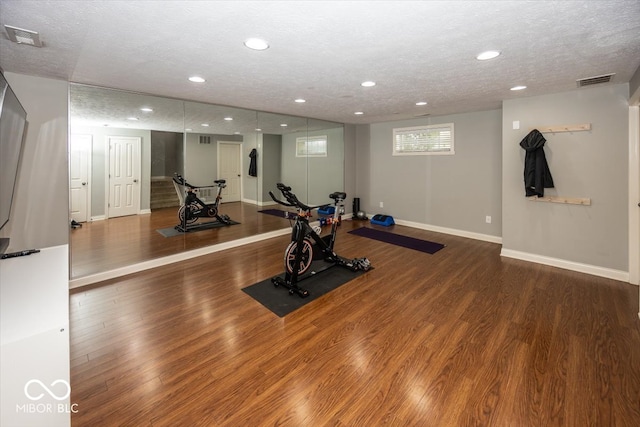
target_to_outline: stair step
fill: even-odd
[[[154,202],[156,203],[151,203],[151,210],[166,208],[173,207],[178,208],[180,204],[176,203],[162,203]]]
[[[153,179],[151,182],[150,206],[152,210],[173,207],[179,207],[180,203],[179,198],[176,192],[172,179]]]

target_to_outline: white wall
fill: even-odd
[[[0,425],[5,426],[70,426],[70,400],[66,395],[69,390],[69,346],[68,281],[69,273],[68,250],[69,229],[68,140],[68,83],[60,81],[10,73],[5,73],[6,78],[27,112],[28,125],[9,231],[11,242],[9,251],[37,248],[42,252],[23,257],[0,260],[0,299],[1,353],[0,360],[1,396]]]
[[[600,270],[591,273],[624,280],[628,265],[628,84],[622,84],[580,89],[565,93],[509,100],[503,102],[503,183],[502,187],[503,209],[503,254],[519,257],[523,254],[545,257],[553,265],[554,261],[576,263],[568,267],[590,266]],[[533,202],[525,198],[523,178],[524,151],[518,144],[533,127],[590,123],[593,130],[585,132],[545,134],[547,142],[544,148],[556,189],[545,189],[545,195],[591,198],[591,206]],[[520,121],[520,129],[513,130],[513,121]]]
[[[68,82],[40,78],[5,72],[6,79],[27,112],[27,128],[10,222],[2,231],[5,238],[8,232],[11,240],[8,252],[67,244],[69,240],[69,209],[67,156],[68,120]]]

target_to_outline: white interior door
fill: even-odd
[[[629,282],[633,284],[640,285],[640,98],[640,89],[637,90],[635,104],[630,106],[629,111]]]
[[[241,200],[241,170],[242,166],[241,155],[242,144],[231,142],[218,142],[218,179],[226,179],[226,186],[222,193],[222,202],[233,202]]]
[[[89,216],[89,169],[92,144],[92,135],[71,135],[69,160],[70,166],[70,213],[71,219],[80,222],[86,222]]]
[[[140,152],[141,138],[137,137],[116,137],[108,136],[109,152],[109,167],[108,192],[109,196],[107,217],[114,217],[137,214],[139,210],[140,188]]]
[[[635,165],[631,167],[630,173],[634,175],[635,184],[629,184],[635,186],[635,200],[632,199],[632,209],[634,209],[633,205],[635,202],[635,213],[632,213],[631,218],[635,218],[635,225],[636,235],[630,237],[631,249],[632,247],[630,265],[630,272],[632,272],[631,282],[640,286],[640,105],[636,105],[633,109],[635,116],[635,121],[634,123],[636,135],[634,152],[635,154]]]

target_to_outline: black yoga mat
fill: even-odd
[[[198,226],[187,230],[187,233],[191,233],[199,231],[210,230],[210,229],[224,227],[230,225],[236,225],[240,223],[230,220],[228,224],[222,223],[217,221],[213,221],[205,223],[196,223],[188,227]],[[165,237],[173,237],[186,234],[176,229],[176,227],[168,227],[170,228],[157,229],[156,231]]]
[[[278,316],[283,317],[301,307],[330,292],[357,277],[365,273],[364,271],[352,271],[339,266],[333,266],[325,270],[298,282],[298,286],[309,291],[309,296],[302,298],[297,293],[289,294],[289,290],[285,287],[281,286],[277,287],[271,282],[271,278],[241,289],[246,293]],[[315,265],[324,263],[324,261],[316,261],[312,266],[312,270]],[[321,268],[327,268],[325,263]],[[283,272],[279,277],[285,277]]]
[[[283,218],[293,218],[295,217],[295,213],[287,211],[280,210],[278,209],[267,209],[258,211],[260,213],[266,214]]]
[[[348,232],[348,233],[376,240],[431,254],[436,252],[445,247],[445,245],[401,235],[384,231],[366,227],[362,227]]]

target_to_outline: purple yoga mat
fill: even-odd
[[[445,245],[428,241],[379,230],[366,227],[362,227],[351,231],[348,233],[376,240],[431,254],[436,252],[445,247]]]

